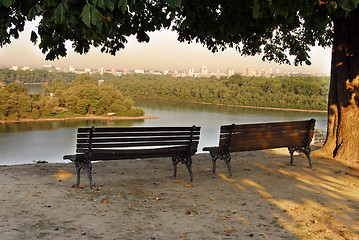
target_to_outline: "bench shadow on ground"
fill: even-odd
[[[318,239],[357,239],[359,235],[359,179],[358,162],[353,164],[317,157],[313,154],[314,171],[309,168],[307,158],[303,155],[296,155],[294,159],[295,166],[289,166],[289,154],[287,149],[250,152],[232,154],[232,163],[233,178],[227,178],[228,171],[223,161],[217,160],[217,170],[214,180],[219,182],[225,189],[223,194],[230,194],[233,190],[238,194],[240,214],[237,218],[242,224],[247,222],[256,231],[262,236],[270,238],[271,234],[262,227],[270,225],[301,239],[313,238]],[[206,159],[210,161],[208,155]]]

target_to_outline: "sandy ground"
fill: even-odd
[[[73,188],[76,180],[74,164],[37,164],[0,167],[0,239],[193,239],[359,239],[359,161],[351,164],[317,157],[313,157],[315,170],[309,169],[307,161],[303,155],[295,157],[296,166],[288,166],[289,155],[286,149],[271,150],[239,153],[232,155],[233,178],[227,178],[227,170],[224,162],[218,161],[216,174],[211,174],[211,160],[208,154],[194,155],[193,162],[194,182],[190,184],[187,170],[184,165],[179,165],[177,179],[172,178],[172,163],[170,159],[134,160],[102,162],[94,164],[93,175],[95,191],[89,190],[86,174],[82,172],[82,189]]]

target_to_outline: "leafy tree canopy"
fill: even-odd
[[[31,41],[35,43],[40,35],[40,42],[39,46],[46,55],[46,59],[53,60],[66,55],[65,41],[70,40],[73,44],[74,50],[79,53],[87,53],[91,45],[97,47],[101,46],[102,52],[114,54],[120,49],[125,47],[123,45],[127,42],[126,37],[132,35],[136,35],[138,41],[143,42],[148,42],[149,38],[147,32],[158,30],[170,26],[171,22],[171,18],[169,14],[169,9],[176,7],[179,1],[171,0],[152,1],[150,0],[88,0],[84,1],[72,0],[29,0],[25,1],[13,0],[0,0],[0,42],[2,46],[11,42],[11,37],[18,38],[19,32],[23,31],[24,27],[26,21],[34,20],[37,16],[41,17],[37,32],[33,31],[31,35]]]
[[[79,53],[87,53],[91,46],[101,47],[102,52],[114,54],[125,46],[127,36],[136,35],[138,42],[149,41],[148,32],[170,27],[179,33],[179,41],[200,42],[214,52],[229,47],[234,47],[243,55],[253,55],[264,52],[263,58],[283,63],[289,63],[288,54],[295,56],[294,64],[299,64],[303,62],[310,64],[308,53],[309,47],[317,44],[324,47],[332,45],[332,25],[331,16],[339,16],[347,14],[357,6],[359,0],[338,0],[334,1],[308,0],[304,1],[292,0],[246,0],[242,1],[234,0],[213,0],[209,1],[189,0],[90,0],[83,1],[71,0],[29,0],[25,1],[13,0],[1,0],[0,5],[0,45],[11,43],[11,37],[17,38],[24,28],[25,22],[33,20],[37,17],[41,17],[37,32],[33,31],[31,35],[31,41],[36,43],[40,37],[39,46],[46,55],[46,59],[52,60],[66,55],[65,41],[70,40],[75,51]]]

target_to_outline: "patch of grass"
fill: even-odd
[[[37,239],[41,239],[44,238],[50,234],[51,233],[44,232],[40,232],[36,237]]]
[[[51,228],[55,228],[54,227],[55,224],[47,220],[43,220],[41,219],[33,226],[38,229],[43,230]]]
[[[103,237],[98,234],[91,234],[87,237],[94,239],[103,239]]]

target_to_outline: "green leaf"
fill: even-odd
[[[99,28],[101,28],[101,22],[102,24],[101,18],[101,14],[99,10],[94,6],[90,4],[86,4],[83,9],[82,14],[81,12],[82,20],[89,28],[91,25],[91,24],[96,26]]]
[[[127,0],[119,0],[118,4],[118,8],[123,12],[121,13],[125,13],[127,9]]]
[[[91,21],[91,11],[90,9],[92,5],[88,4],[86,4],[83,9],[81,14],[82,18],[82,21],[87,25],[85,26],[90,27]]]
[[[97,0],[97,6],[98,6],[102,9],[106,9],[105,0]]]
[[[98,28],[101,27],[101,22],[102,22],[101,18],[101,14],[99,10],[96,7],[92,6],[91,7],[91,14],[90,12],[91,16],[91,24],[92,24],[98,27]]]
[[[6,7],[10,7],[13,1],[11,0],[2,0],[2,5]]]
[[[353,10],[357,7],[359,0],[340,0],[339,2],[338,0],[338,5],[343,9],[348,12]]]
[[[259,17],[260,7],[260,6],[257,0],[255,0],[253,3],[253,16],[254,18],[258,18]]]
[[[181,0],[165,0],[165,2],[167,2],[170,7],[175,8],[180,8],[181,6]]]
[[[68,7],[66,1],[62,1],[56,8],[54,12],[54,16],[53,14],[56,23],[63,23],[65,19],[66,15],[67,10],[68,12]]]
[[[30,20],[36,17],[41,11],[41,6],[37,4],[35,4],[30,10],[27,17],[28,17],[29,21]]]
[[[115,3],[111,0],[106,0],[105,3],[107,8],[111,11],[113,11],[115,7]]]

